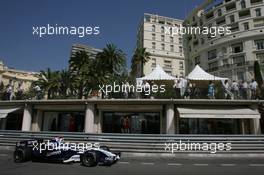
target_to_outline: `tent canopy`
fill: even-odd
[[[189,80],[199,80],[220,81],[226,80],[229,78],[224,78],[215,76],[210,74],[206,72],[198,65],[196,65],[196,67],[192,70],[186,78]]]
[[[140,81],[147,80],[176,80],[176,78],[172,76],[171,76],[164,71],[158,64],[155,69],[149,74],[143,77],[139,78],[136,79]]]

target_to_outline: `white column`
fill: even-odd
[[[169,134],[175,134],[175,129],[174,114],[174,104],[167,104],[166,107],[166,133]]]
[[[98,134],[102,133],[102,111],[99,111],[99,115],[97,127],[97,132]]]
[[[41,131],[42,122],[42,118],[43,112],[42,110],[37,110],[37,112],[36,116],[33,117],[32,127],[32,131],[37,132]]]
[[[258,118],[254,118],[256,119],[252,119],[251,124],[251,130],[252,134],[257,134],[257,135],[261,134],[260,121],[260,119]],[[250,106],[250,108],[259,113],[258,106],[259,105],[254,105]]]
[[[261,134],[260,123],[260,119],[256,118],[258,119],[252,119],[252,134],[257,134],[257,135]]]
[[[31,124],[32,118],[30,106],[27,106],[27,104],[24,108],[23,118],[22,127],[22,131],[30,131],[31,127]]]
[[[85,124],[84,129],[85,127],[85,133],[94,133],[94,105],[92,104],[88,104],[86,105],[85,120]]]
[[[244,135],[246,133],[245,130],[245,123],[244,119],[241,119],[241,133]]]

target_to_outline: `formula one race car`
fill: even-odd
[[[83,148],[84,144],[78,145],[76,147],[76,144],[63,142],[63,139],[59,138],[55,138],[44,142],[43,139],[35,139],[17,142],[14,153],[14,162],[19,163],[26,162],[26,161],[49,162],[62,163],[81,162],[81,165],[89,167],[99,165],[105,165],[110,166],[117,162],[120,158],[121,154],[120,152],[111,152],[107,146],[102,146],[92,147],[87,147]]]

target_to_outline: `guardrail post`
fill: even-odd
[[[86,105],[85,120],[85,124],[84,129],[85,127],[85,133],[94,133],[94,104],[88,104]]]
[[[174,116],[174,104],[167,104],[166,107],[166,133],[169,134],[175,134],[175,123],[174,119],[175,121]]]
[[[23,115],[22,127],[22,131],[30,131],[31,127],[32,116],[31,111],[32,113],[31,106],[28,106],[26,103],[25,105]]]

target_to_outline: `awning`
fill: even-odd
[[[0,107],[0,119],[5,118],[6,118],[8,114],[15,111],[20,109],[20,107]]]
[[[222,107],[216,106],[215,108],[201,107],[177,107],[177,109],[179,113],[180,118],[210,118],[233,119],[249,119],[260,118],[260,116],[259,112],[246,107]]]

